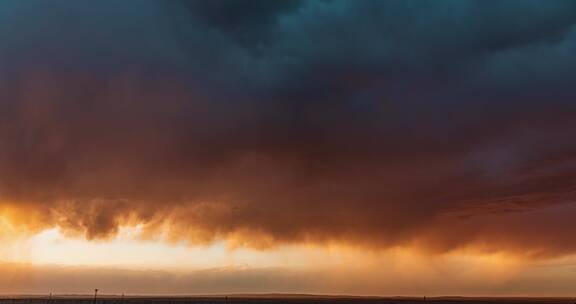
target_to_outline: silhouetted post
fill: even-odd
[[[96,304],[97,298],[98,289],[95,289],[94,292],[94,296],[93,303]]]

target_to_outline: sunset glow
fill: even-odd
[[[279,291],[296,287],[312,293],[330,293],[335,289],[344,291],[349,294],[376,294],[381,290],[389,290],[390,294],[440,295],[458,291],[470,295],[480,295],[488,290],[497,295],[570,295],[570,284],[564,285],[564,293],[541,294],[522,287],[522,282],[533,280],[533,276],[554,278],[562,280],[567,279],[564,269],[576,264],[576,258],[549,259],[545,261],[529,259],[504,252],[480,253],[475,250],[464,250],[435,255],[420,252],[415,248],[393,248],[375,251],[343,245],[292,245],[263,250],[255,250],[247,248],[233,248],[224,242],[203,246],[160,242],[140,239],[141,227],[124,227],[113,240],[97,241],[66,237],[56,228],[44,230],[34,235],[6,242],[0,254],[0,262],[8,275],[1,283],[9,282],[17,288],[24,284],[13,278],[27,277],[26,284],[37,286],[37,277],[56,275],[66,281],[57,282],[69,286],[56,288],[62,293],[82,292],[81,288],[65,278],[72,275],[79,282],[97,280],[97,284],[105,286],[112,293],[128,292],[146,294],[152,294],[167,290],[173,293],[187,293],[186,290],[175,288],[168,283],[174,280],[184,280],[191,286],[207,284],[194,277],[200,274],[212,273],[214,287],[211,292],[248,289],[252,292]],[[160,275],[171,279],[155,282],[157,288],[148,293],[142,287],[118,286],[114,282],[116,276],[106,275],[109,270],[130,277],[133,271],[140,272],[137,282],[150,282]],[[43,293],[57,286],[49,284],[35,287],[32,292]],[[329,278],[322,281],[305,281],[306,287],[297,282],[311,276]],[[97,275],[99,279],[86,277],[95,269],[102,269],[103,273]],[[258,282],[262,276],[271,282],[263,290]]]
[[[576,296],[576,140],[576,0],[97,0],[0,0],[0,268],[0,304],[3,295],[90,296],[95,304],[99,295],[300,294],[414,296],[423,301],[425,296]]]

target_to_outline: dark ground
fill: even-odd
[[[216,297],[216,296],[204,297],[101,297],[95,300],[90,297],[82,297],[70,296],[62,297],[28,297],[0,298],[0,304],[327,304],[331,303],[340,304],[351,304],[355,303],[364,304],[405,304],[416,303],[439,304],[459,303],[466,304],[570,304],[576,304],[576,299],[562,298],[481,298],[447,297],[419,298],[399,297],[395,298],[379,297],[328,297],[304,296],[300,297],[296,296],[240,296]]]

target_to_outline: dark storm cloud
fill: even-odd
[[[208,26],[224,32],[229,38],[243,45],[248,45],[255,50],[270,39],[271,30],[275,27],[278,17],[288,13],[292,13],[296,9],[304,2],[300,0],[270,1],[259,0],[244,2],[225,0],[218,0],[214,1],[181,1],[181,4],[191,13],[189,17],[201,22]]]
[[[469,245],[542,254],[573,252],[576,245],[568,234],[573,213],[576,144],[570,139],[576,128],[575,92],[569,81],[575,76],[576,1],[197,1],[168,2],[150,1],[101,1],[91,4],[75,1],[7,1],[0,4],[1,63],[0,190],[4,200],[24,210],[42,210],[34,221],[83,233],[92,238],[112,235],[120,224],[143,222],[151,234],[169,224],[170,237],[205,242],[228,237],[242,245],[264,246],[278,242],[327,241],[353,242],[378,247],[417,243],[442,251]]]

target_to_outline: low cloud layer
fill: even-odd
[[[445,263],[424,266],[425,271],[407,272],[403,269],[378,268],[351,271],[343,268],[297,270],[282,268],[218,268],[190,271],[129,270],[110,268],[39,266],[31,267],[26,265],[0,263],[3,274],[0,278],[0,294],[34,294],[41,295],[92,294],[94,286],[98,287],[101,295],[179,295],[213,295],[259,293],[282,293],[352,295],[376,295],[443,296],[456,294],[470,296],[564,296],[569,297],[573,295],[573,287],[570,283],[576,275],[573,264],[541,265],[507,273],[500,268],[487,270],[486,266],[474,268],[469,265],[465,272],[457,264],[449,265]]]
[[[576,129],[576,93],[571,82],[576,72],[576,1],[553,1],[250,1],[239,7],[235,1],[100,1],[93,3],[63,1],[5,1],[0,4],[0,66],[0,195],[4,214],[12,226],[33,231],[55,226],[93,239],[113,236],[121,225],[144,224],[145,236],[204,243],[228,238],[236,245],[263,248],[281,243],[342,242],[377,248],[406,245],[442,252],[468,247],[491,251],[500,250],[543,256],[574,253],[576,243],[570,232],[574,230],[576,145],[571,138]]]

